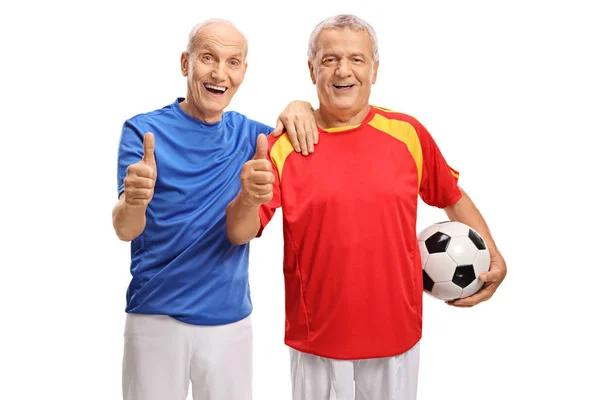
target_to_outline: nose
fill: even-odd
[[[340,61],[336,70],[336,75],[341,78],[343,78],[347,77],[351,75],[351,66],[350,62],[346,58],[342,58]]]
[[[223,81],[225,78],[225,73],[226,67],[224,63],[218,62],[219,63],[215,63],[213,69],[211,73],[211,77],[216,80],[219,81]]]

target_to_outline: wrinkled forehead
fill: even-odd
[[[240,55],[245,58],[247,54],[247,44],[245,39],[241,33],[234,27],[228,24],[222,23],[213,23],[201,28],[196,34],[193,39],[193,52],[208,50],[212,52],[218,52],[224,55]]]
[[[373,55],[373,44],[367,30],[355,30],[346,26],[345,28],[333,28],[323,29],[317,38],[315,44],[315,57],[321,57],[327,54],[337,55],[362,54],[371,58]]]

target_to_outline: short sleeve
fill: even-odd
[[[120,197],[124,190],[124,186],[123,182],[126,175],[128,166],[140,161],[143,157],[143,134],[140,128],[132,120],[127,120],[123,125],[118,150],[118,168],[117,177],[118,197]]]
[[[270,154],[273,146],[277,139],[273,137],[268,137],[269,143],[269,149],[267,157],[271,164],[274,177],[273,188],[273,199],[268,203],[261,205],[259,209],[260,227],[256,237],[260,237],[263,231],[274,215],[277,208],[281,207],[281,189],[279,172],[277,167],[271,158]]]
[[[256,141],[258,136],[262,133],[269,137],[274,128],[259,122],[253,120],[249,120],[251,129],[250,127],[251,136],[249,139],[252,145],[253,152],[256,150]]]
[[[422,176],[419,193],[422,199],[426,204],[440,208],[444,208],[457,202],[463,196],[458,185],[459,172],[449,166],[433,138],[424,126],[419,123],[416,127],[421,145],[423,157]]]

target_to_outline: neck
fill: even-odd
[[[315,117],[319,126],[324,129],[354,125],[359,125],[365,119],[369,112],[371,106],[367,105],[358,110],[347,110],[336,110],[333,112],[321,106],[315,113]]]
[[[185,100],[180,103],[180,107],[184,112],[193,117],[206,123],[214,123],[220,121],[222,116],[222,112],[214,113],[210,113],[196,106],[186,98]]]

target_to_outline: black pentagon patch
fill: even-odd
[[[429,237],[429,238],[425,240],[425,244],[429,254],[440,253],[445,252],[448,246],[450,241],[450,236],[440,232],[436,232]]]
[[[423,268],[423,279],[424,289],[429,292],[431,292],[433,288],[434,284],[434,282],[429,276]]]
[[[468,236],[470,239],[479,250],[483,250],[487,248],[486,247],[484,241],[478,233],[471,229],[469,229],[469,233]]]
[[[461,266],[457,266],[453,277],[452,282],[463,289],[476,279],[474,269],[472,265],[465,265]]]

